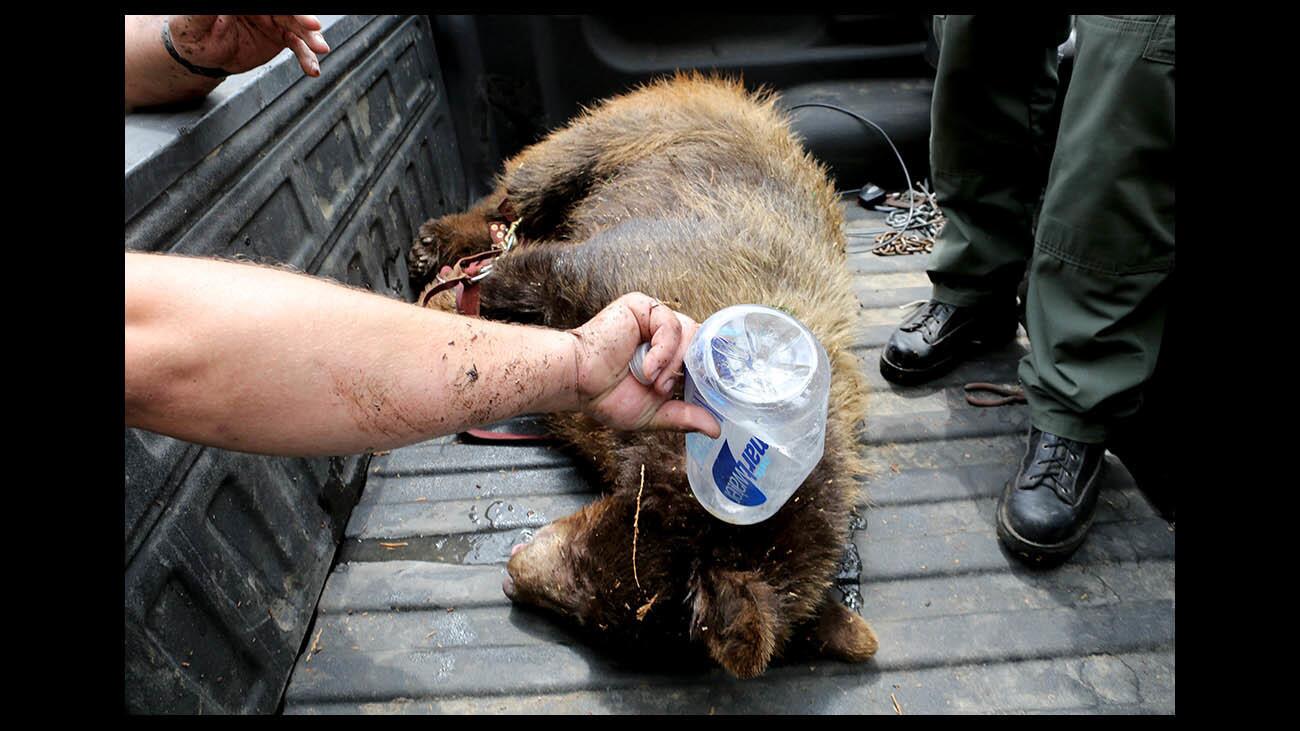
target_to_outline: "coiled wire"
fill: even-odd
[[[944,226],[945,219],[932,192],[924,181],[909,186],[908,195],[908,210],[896,210],[886,216],[887,229],[846,233],[849,238],[861,238],[874,237],[875,247],[871,249],[872,253],[882,256],[928,253],[932,251],[935,239]],[[854,111],[832,104],[817,102],[807,102],[791,106],[789,112],[804,108],[826,108],[846,114],[875,129],[883,136],[893,151],[903,171],[904,180],[912,180],[901,155],[887,133],[878,125]],[[891,200],[901,201],[902,193],[896,193],[886,198],[886,204]]]

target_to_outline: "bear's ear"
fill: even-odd
[[[783,624],[775,591],[754,572],[706,571],[697,575],[694,585],[693,613],[690,631],[691,639],[703,641],[713,659],[737,677],[744,679],[755,677],[765,670],[773,655],[778,634]]]

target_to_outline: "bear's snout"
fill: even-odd
[[[563,611],[568,608],[572,583],[572,571],[567,562],[567,553],[563,548],[565,532],[552,523],[539,530],[531,541],[513,546],[507,566],[507,575],[503,582],[503,592],[513,601],[543,606]]]

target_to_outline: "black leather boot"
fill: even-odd
[[[1101,485],[1105,446],[1074,441],[1031,427],[1027,450],[1016,476],[1006,487],[998,504],[997,523],[999,539],[1018,558],[1032,566],[1053,566],[1065,560],[1080,546],[1092,522]]]
[[[953,368],[973,353],[1008,342],[1015,337],[1018,322],[1014,298],[1000,305],[958,306],[931,300],[907,317],[892,335],[881,356],[880,371],[885,380],[901,385],[914,385],[926,382]]]

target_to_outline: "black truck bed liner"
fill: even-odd
[[[856,525],[840,578],[845,600],[871,622],[882,642],[878,656],[866,664],[776,664],[758,679],[738,682],[722,671],[645,672],[595,650],[547,616],[513,607],[499,588],[510,547],[532,531],[594,499],[597,490],[566,456],[549,447],[467,444],[452,436],[377,456],[347,528],[338,564],[327,582],[305,650],[297,661],[285,698],[286,713],[810,713],[1044,712],[1165,713],[1174,712],[1174,528],[1152,509],[1124,468],[1111,457],[1094,529],[1072,561],[1052,572],[1020,567],[997,543],[993,517],[996,496],[1021,455],[1028,422],[1025,406],[976,409],[965,402],[961,385],[971,381],[1015,382],[1016,361],[1029,345],[1023,338],[923,387],[899,388],[882,381],[877,366],[880,350],[909,302],[929,296],[924,256],[878,257],[868,252],[869,240],[854,238],[850,258],[861,308],[857,347],[871,388],[864,449],[873,473],[863,490],[864,525]],[[880,228],[880,217],[846,204],[850,232]]]

